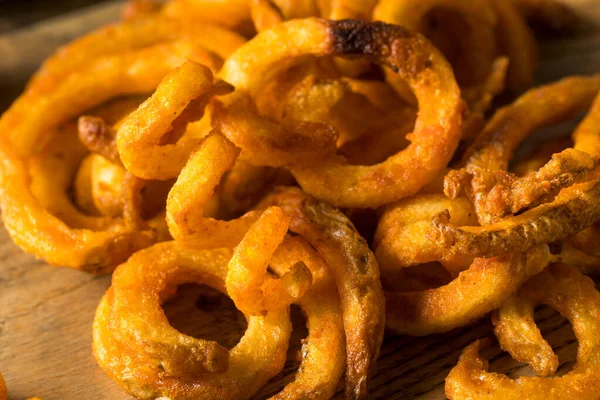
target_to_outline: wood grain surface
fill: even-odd
[[[18,400],[38,396],[45,400],[130,399],[97,365],[91,353],[91,327],[96,305],[110,283],[110,277],[92,277],[83,273],[63,268],[52,267],[19,250],[2,228],[0,232],[0,368],[8,385],[9,399]],[[370,399],[444,399],[444,378],[455,364],[462,349],[475,339],[491,335],[491,325],[487,317],[478,323],[443,335],[415,338],[388,334],[383,345],[376,375],[372,379]],[[59,45],[82,33],[118,17],[120,2],[109,2],[0,36],[0,102],[0,107],[12,101],[15,88],[19,88],[44,58]],[[165,306],[165,310],[174,326],[186,333],[215,340],[231,348],[240,337],[245,327],[245,320],[226,297],[202,287],[193,285],[182,287],[177,297]],[[600,0],[570,0],[574,8],[590,22],[586,30],[575,35],[545,41],[542,45],[543,60],[538,82],[547,82],[569,74],[600,72],[600,31],[592,21],[600,22]],[[561,362],[560,373],[564,373],[572,367],[577,345],[570,324],[550,309],[543,308],[536,312],[536,318],[544,335],[554,347]],[[262,399],[276,392],[293,377],[297,365],[294,361],[304,329],[301,313],[295,312],[295,332],[290,351],[290,359],[283,372],[264,388],[255,398]],[[492,370],[507,373],[511,376],[533,374],[529,368],[514,361],[496,347],[484,353],[490,360]]]

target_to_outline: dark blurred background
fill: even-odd
[[[0,33],[28,25],[37,21],[49,18],[106,0],[62,0],[58,1],[54,0],[0,0]]]
[[[22,91],[28,79],[46,57],[53,53],[57,47],[70,41],[75,38],[100,26],[118,19],[120,7],[125,0],[0,0],[0,113],[2,113]]]

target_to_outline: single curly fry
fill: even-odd
[[[328,159],[310,166],[293,166],[291,170],[302,188],[320,199],[341,207],[376,207],[413,194],[435,177],[440,170],[448,163],[459,141],[463,117],[464,106],[450,67],[441,54],[426,40],[399,27],[380,23],[368,23],[357,21],[327,21],[312,18],[286,22],[258,35],[230,57],[221,70],[219,77],[232,84],[239,90],[246,90],[252,95],[256,95],[269,79],[286,67],[308,55],[323,56],[327,55],[362,56],[395,69],[410,84],[421,104],[414,132],[409,135],[409,147],[380,164],[365,167],[348,165],[345,159],[338,157]],[[281,44],[290,42],[288,37],[294,37],[294,47]],[[273,48],[274,52],[261,52],[265,48]],[[265,55],[257,58],[256,53]]]
[[[68,124],[56,132],[47,131],[52,138],[42,151],[31,157],[22,159],[10,151],[11,147],[4,140],[0,141],[0,154],[3,160],[1,205],[4,224],[17,245],[50,263],[80,269],[94,273],[107,273],[134,252],[155,242],[162,236],[159,217],[155,221],[155,229],[133,231],[126,227],[121,218],[86,215],[76,208],[69,194],[69,190],[81,162],[87,152],[77,139],[77,132],[74,124]]]
[[[240,310],[246,314],[253,315],[265,315],[270,312],[285,308],[302,297],[312,284],[312,276],[305,264],[301,261],[294,265],[278,279],[267,276],[267,269],[271,258],[278,247],[283,241],[290,222],[290,217],[286,216],[279,207],[269,207],[249,229],[244,237],[235,249],[228,266],[226,281],[226,286],[228,294]]]
[[[466,348],[461,356],[457,365],[446,378],[446,395],[451,399],[475,398],[480,399],[523,399],[539,400],[552,398],[597,399],[600,385],[600,374],[598,370],[600,340],[597,333],[600,328],[600,294],[595,288],[594,281],[580,274],[575,268],[555,263],[525,284],[519,291],[519,295],[536,304],[545,304],[553,308],[570,321],[579,343],[576,366],[564,376],[547,378],[526,376],[512,379],[503,374],[488,372],[488,362],[479,355],[481,341],[477,341]],[[528,346],[523,336],[504,338],[502,345],[511,353],[529,362],[534,354],[521,353],[521,346]],[[534,335],[530,340],[543,341],[541,336]],[[529,325],[530,321],[524,319],[523,323]],[[520,318],[516,314],[511,317]]]
[[[513,358],[521,362],[528,363],[535,373],[541,376],[553,376],[559,366],[559,360],[549,344],[544,339],[534,320],[534,309],[537,304],[533,301],[515,294],[503,302],[499,309],[492,314],[492,321],[494,325],[494,333],[499,342],[502,349],[509,352]]]
[[[144,179],[155,179],[164,180],[176,177],[184,166],[191,152],[203,141],[194,137],[182,136],[188,123],[202,118],[206,104],[213,95],[224,94],[232,89],[226,84],[213,84],[212,74],[208,68],[198,63],[187,61],[164,77],[152,96],[147,100],[123,122],[117,133],[116,142],[120,157],[126,169],[134,175]]]
[[[391,329],[400,333],[418,336],[446,332],[473,322],[500,306],[524,281],[543,270],[551,259],[547,246],[533,248],[529,253],[514,253],[502,257],[490,258],[476,258],[468,269],[462,272],[449,284],[433,289],[414,292],[386,292],[386,326]]]
[[[204,217],[203,212],[223,174],[233,166],[240,151],[219,132],[215,132],[206,138],[199,148],[191,155],[178,177],[168,196],[166,209],[167,213],[167,221],[171,235],[179,243],[186,247],[199,249],[206,248],[233,247],[239,244],[249,228],[260,216],[260,212],[252,211],[235,220],[222,221]]]
[[[368,376],[378,356],[384,330],[383,311],[385,307],[377,263],[365,240],[360,236],[346,216],[328,205],[315,200],[297,188],[277,188],[258,205],[259,210],[278,205],[291,218],[290,231],[301,236],[315,248],[331,269],[337,285],[343,314],[347,356],[346,365],[346,395],[351,398],[362,398],[367,395]]]
[[[243,399],[251,397],[270,379],[280,372],[284,365],[291,328],[288,309],[272,312],[264,317],[247,316],[248,328],[238,344],[229,351],[216,343],[184,335],[171,327],[161,307],[162,303],[175,293],[178,285],[192,282],[206,284],[224,293],[227,265],[232,253],[230,249],[208,250],[201,251],[184,249],[174,242],[166,242],[139,252],[118,268],[113,277],[112,285],[103,298],[97,310],[93,328],[93,340],[94,354],[100,366],[129,393],[140,399],[154,399],[161,396],[183,400],[201,399]]]

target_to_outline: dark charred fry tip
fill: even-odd
[[[385,23],[378,21],[370,23],[358,20],[348,19],[330,22],[331,30],[330,34],[333,41],[333,48],[336,53],[350,55],[357,54],[379,56],[384,52],[391,43],[385,43],[393,39],[413,36],[409,31],[402,27]],[[390,66],[396,73],[398,68],[395,66]]]

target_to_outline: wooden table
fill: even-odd
[[[2,228],[0,232],[0,368],[6,379],[11,400],[23,399],[36,395],[45,400],[125,399],[130,398],[97,367],[91,352],[91,326],[96,305],[110,282],[110,277],[94,277],[68,269],[52,267],[19,250]],[[485,317],[480,323],[442,335],[414,338],[388,334],[381,351],[377,373],[372,380],[371,399],[444,399],[444,378],[455,363],[462,349],[475,339],[491,334],[489,319]],[[14,92],[56,46],[97,26],[117,18],[121,2],[108,2],[0,36],[0,100],[11,102]],[[228,299],[197,286],[185,286],[175,300],[164,307],[173,325],[189,334],[220,340],[223,344],[233,346],[243,331],[245,322]],[[539,77],[540,82],[551,81],[568,74],[600,72],[600,30],[591,29],[583,34],[545,42],[542,47],[543,61]],[[556,350],[561,362],[561,373],[572,367],[576,349],[576,342],[570,324],[551,310],[542,308],[536,316],[543,333]],[[496,347],[486,351],[493,369],[515,376],[533,373],[529,368],[517,363]],[[590,20],[600,21],[600,0],[570,0],[575,8]],[[290,361],[282,374],[260,392],[256,398],[263,398],[277,391],[290,379],[296,364]],[[299,338],[295,335],[290,356],[299,345]]]

